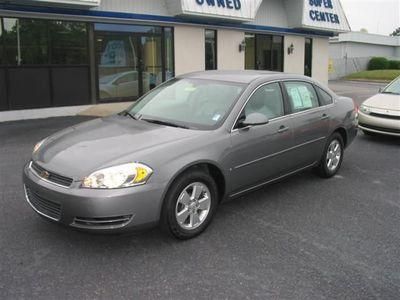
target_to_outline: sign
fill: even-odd
[[[263,0],[165,0],[170,13],[176,16],[194,16],[204,18],[216,18],[240,21],[245,22],[254,21],[258,10]]]
[[[50,4],[68,6],[78,6],[95,7],[99,6],[101,2],[101,0],[27,0],[24,2],[31,4]],[[13,0],[10,2],[20,2],[22,1]]]
[[[302,27],[306,28],[324,30],[336,32],[343,32],[350,31],[350,27],[341,5],[340,0],[304,0],[303,14]]]

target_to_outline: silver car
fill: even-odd
[[[400,76],[386,87],[378,94],[364,101],[360,107],[359,116],[359,127],[366,135],[381,134],[400,137]]]
[[[115,116],[93,120],[61,131],[39,142],[34,148],[32,159],[25,167],[23,177],[27,201],[36,212],[44,217],[79,229],[104,232],[143,228],[159,224],[162,229],[180,239],[188,239],[201,233],[210,223],[220,202],[234,198],[301,171],[314,168],[321,177],[329,178],[337,173],[343,160],[344,150],[354,139],[357,131],[356,110],[353,102],[350,98],[339,97],[327,88],[307,77],[288,74],[252,71],[213,71],[193,73],[170,80],[147,94],[125,111]]]

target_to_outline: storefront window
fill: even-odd
[[[88,37],[87,29],[85,23],[29,19],[3,18],[4,28],[3,39],[5,54],[1,56],[3,57],[4,63],[11,65],[32,65],[55,64],[62,64],[66,65],[75,64],[88,64],[88,47],[87,43]]]
[[[84,23],[73,22],[57,21],[52,21],[50,24],[50,34],[51,46],[50,50],[51,54],[51,63],[54,64],[88,64],[88,40],[87,25]]]
[[[217,31],[215,30],[207,30],[206,28],[205,33],[205,69],[208,70],[216,70],[217,68]]]
[[[283,71],[283,37],[279,36],[275,36],[258,34],[254,34],[246,33],[245,38],[246,45],[245,60],[245,69],[269,70],[278,71]]]
[[[304,74],[307,76],[311,77],[312,75],[312,39],[310,38],[306,38],[305,41],[305,65]]]
[[[95,24],[96,58],[98,69],[99,90],[98,94],[100,100],[130,100],[136,99],[164,81],[173,77],[174,73],[173,34],[172,28],[127,25],[105,24]]]
[[[0,65],[3,64],[4,49],[3,46],[3,21],[1,17],[0,20]]]
[[[165,80],[168,80],[174,77],[174,58],[173,37],[173,33],[172,28],[164,28],[164,35],[165,55]]]
[[[272,43],[273,41],[272,48],[272,70],[277,71],[283,71],[283,37],[281,36],[273,36]]]
[[[271,60],[272,46],[272,36],[261,35],[257,35],[256,38],[257,38],[256,57],[256,66],[258,70],[272,70]]]
[[[255,68],[255,35],[253,34],[246,33],[245,36],[245,46],[246,44],[245,53],[245,69],[252,70],[256,69]]]

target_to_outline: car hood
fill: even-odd
[[[391,110],[396,110],[400,111],[400,97],[399,95],[389,94],[380,93],[366,100],[363,104],[367,106],[380,109]]]
[[[151,152],[155,152],[168,144],[177,143],[185,139],[192,139],[203,132],[198,131],[165,126],[150,123],[143,121],[137,121],[127,117],[117,116],[107,118],[97,119],[68,128],[53,135],[47,138],[36,154],[33,155],[33,160],[37,162],[43,167],[50,171],[76,179],[80,179],[85,176],[98,169],[124,163],[135,161],[140,161],[141,154]]]

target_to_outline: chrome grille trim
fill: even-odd
[[[28,166],[32,173],[42,180],[48,183],[64,188],[70,188],[73,182],[73,179],[51,172],[48,171],[32,161],[31,161]],[[47,172],[50,175],[48,179],[41,176],[40,172],[42,172],[43,171]]]

